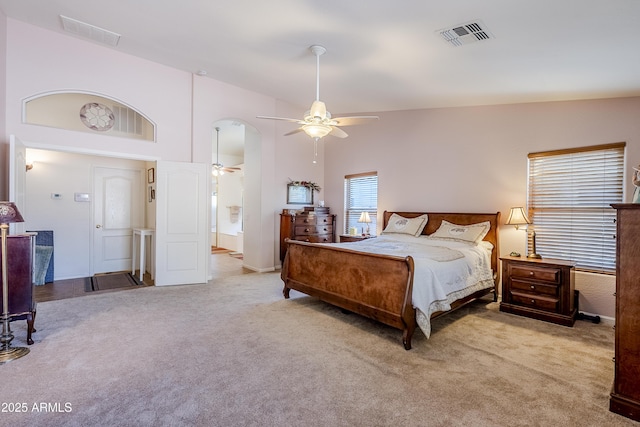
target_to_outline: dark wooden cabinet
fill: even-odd
[[[11,235],[7,237],[7,268],[8,290],[8,302],[9,316],[11,321],[27,319],[28,328],[27,337],[28,344],[34,344],[31,335],[33,331],[33,326],[36,310],[36,303],[34,297],[33,268],[34,250],[35,235]],[[0,291],[0,313],[3,306],[2,294]],[[0,244],[0,257],[2,249]],[[2,267],[0,264],[0,273]]]
[[[331,243],[335,242],[335,227],[336,215],[330,213],[330,209],[326,207],[322,208],[306,207],[303,211],[299,212],[287,210],[280,215],[280,260],[284,261],[287,247],[286,246],[285,239],[305,241],[313,243]]]
[[[502,257],[502,301],[500,305],[501,311],[530,317],[567,326],[573,326],[577,315],[578,309],[575,302],[574,262],[555,259],[534,259],[514,257]]]
[[[640,204],[618,204],[612,205],[617,211],[616,252],[616,302],[614,384],[610,399],[610,410],[633,420],[640,421]]]

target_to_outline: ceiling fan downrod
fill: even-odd
[[[320,101],[320,95],[319,97],[320,89],[320,56],[326,53],[326,48],[320,45],[312,45],[310,48],[311,52],[316,56],[316,101]]]

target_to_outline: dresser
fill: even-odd
[[[298,240],[314,243],[331,243],[335,242],[335,227],[336,215],[330,213],[330,208],[326,207],[305,207],[303,211],[293,211],[286,209],[280,215],[280,260],[284,261],[287,247],[284,239]]]
[[[615,335],[614,382],[610,400],[610,410],[633,420],[640,421],[640,268],[640,204],[616,204],[612,207],[617,210],[616,229],[616,300]]]
[[[521,257],[502,257],[502,301],[500,305],[500,311],[521,315],[566,326],[573,326],[579,309],[575,300],[575,264],[570,261],[554,259],[533,259]]]

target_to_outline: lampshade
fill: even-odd
[[[362,212],[358,221],[360,223],[370,223],[372,222],[368,213],[369,212]]]
[[[326,125],[312,124],[308,124],[301,127],[307,135],[313,138],[320,138],[324,137],[330,133],[332,129],[331,127]]]
[[[512,207],[508,218],[506,224],[509,225],[515,225],[517,229],[521,225],[531,224],[530,220],[529,220],[524,211],[524,207]]]
[[[7,224],[11,223],[24,222],[24,220],[17,208],[14,202],[4,201],[0,201],[0,224]]]

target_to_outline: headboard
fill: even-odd
[[[491,257],[491,266],[494,273],[494,281],[497,288],[500,282],[499,255],[500,257],[499,238],[498,232],[500,221],[501,212],[491,213],[451,213],[429,212],[396,212],[384,211],[383,218],[383,230],[387,225],[390,217],[394,213],[403,217],[410,218],[414,218],[426,214],[428,215],[428,222],[421,235],[429,235],[436,231],[441,224],[442,219],[458,225],[468,225],[488,221],[490,222],[490,229],[483,240],[490,242],[494,247]]]

